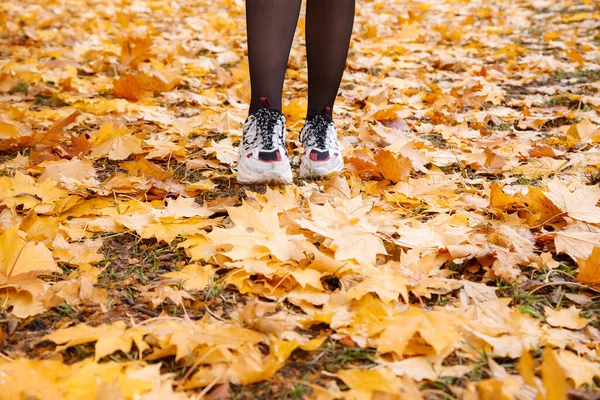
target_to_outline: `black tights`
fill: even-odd
[[[281,110],[282,92],[287,63],[301,7],[301,0],[246,0],[246,10],[249,62],[252,93],[249,113],[253,113],[262,107],[261,98],[267,98],[271,109]],[[309,88],[307,117],[311,117],[320,113],[327,108],[332,110],[344,70],[354,19],[355,0],[307,0],[306,31]]]

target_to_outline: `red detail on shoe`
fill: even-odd
[[[266,160],[261,158],[260,155],[260,153],[258,159],[263,162],[280,162],[282,159],[281,153],[278,150],[277,152],[277,159],[271,160]]]
[[[329,106],[325,107],[321,113],[323,116],[327,115],[331,115],[332,111],[331,107],[327,107]]]
[[[269,105],[268,99],[265,97],[261,97],[261,99],[260,100],[263,107],[268,109],[270,108]]]
[[[334,153],[334,157],[338,157],[339,155],[339,153]]]
[[[314,152],[311,152],[309,156],[309,158],[311,161],[320,162],[325,162],[329,160],[330,158],[329,154],[326,159],[320,160],[318,160],[318,154]]]
[[[254,154],[250,153],[247,155],[247,158],[251,158],[253,155]]]

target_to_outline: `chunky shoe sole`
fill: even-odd
[[[280,171],[275,170],[265,171],[261,173],[250,171],[243,163],[239,163],[238,168],[237,181],[241,184],[292,184],[293,178],[292,172],[288,162],[287,164],[287,169]]]
[[[332,166],[321,166],[316,163],[309,163],[313,165],[309,165],[308,163],[301,163],[299,170],[299,174],[301,178],[309,178],[316,179],[325,177],[333,172],[338,172],[343,170],[344,166],[343,161],[339,160]]]

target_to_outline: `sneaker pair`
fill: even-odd
[[[238,182],[245,184],[268,183],[291,184],[293,178],[285,142],[285,118],[281,112],[269,108],[268,102],[266,98],[261,99],[263,107],[248,117],[244,125],[242,140],[239,148],[238,159]],[[332,172],[342,170],[343,164],[340,147],[335,126],[330,114],[330,109],[326,108],[322,113],[307,120],[300,134],[300,140],[304,149],[299,171],[302,178],[316,178],[323,177]]]

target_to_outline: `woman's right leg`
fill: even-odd
[[[270,108],[281,111],[282,91],[290,51],[301,7],[301,0],[246,0],[246,13],[249,63],[252,95],[251,93],[250,114],[254,113],[264,106],[260,98],[267,98]]]

